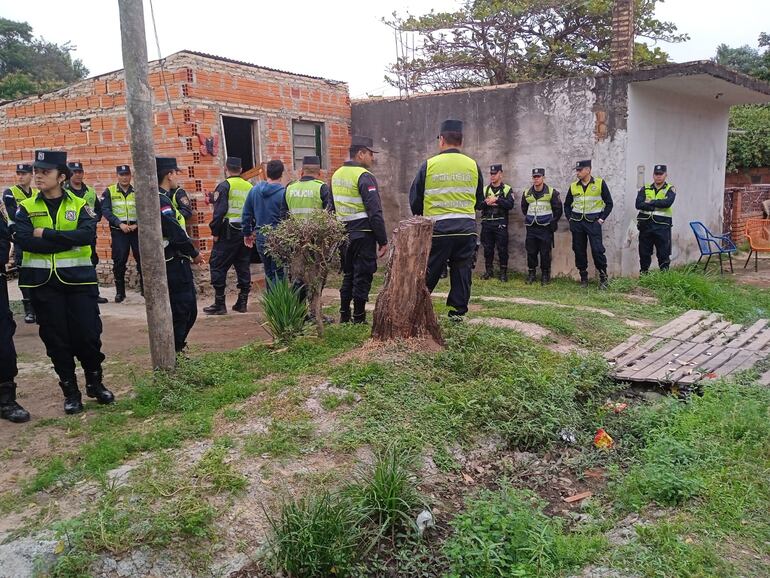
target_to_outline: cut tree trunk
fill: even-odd
[[[417,216],[401,221],[394,231],[385,277],[384,285],[377,298],[373,319],[372,337],[382,341],[403,338],[431,338],[440,344],[444,343],[426,283],[426,274],[428,259],[431,247],[433,223],[429,219]]]

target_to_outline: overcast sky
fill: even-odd
[[[153,0],[162,56],[166,56],[182,49],[194,50],[274,68],[349,82],[351,97],[395,93],[384,81],[385,69],[395,58],[396,49],[392,30],[380,22],[392,12],[422,14],[432,9],[451,9],[459,5],[458,0],[381,0],[372,2],[297,0],[279,2],[229,1]],[[118,5],[117,0],[57,0],[15,1],[5,0],[0,12],[4,18],[31,23],[36,35],[58,43],[70,41],[77,47],[73,54],[82,60],[93,76],[122,68]],[[770,33],[767,0],[734,0],[710,10],[702,0],[669,0],[658,5],[657,17],[672,21],[692,38],[688,43],[664,46],[675,62],[712,58],[719,43],[737,46],[747,44],[755,47],[763,25]],[[149,0],[144,0],[147,29],[148,53],[151,60],[159,57],[151,25]]]

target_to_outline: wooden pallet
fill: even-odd
[[[613,367],[611,374],[614,379],[625,381],[691,385],[703,379],[720,377],[749,368],[770,355],[770,321],[762,319],[747,327],[724,320],[720,314],[697,310],[691,310],[647,335],[635,335],[603,355]],[[770,370],[760,377],[760,383],[770,386]]]

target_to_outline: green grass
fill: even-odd
[[[302,332],[308,312],[306,301],[300,299],[297,291],[289,281],[284,278],[270,284],[269,290],[263,292],[261,296],[261,303],[271,335],[278,343],[288,343]]]
[[[313,435],[314,431],[312,423],[306,419],[297,419],[293,420],[273,420],[270,424],[266,433],[251,434],[244,439],[244,452],[248,455],[267,455],[275,458],[296,455],[313,444]]]

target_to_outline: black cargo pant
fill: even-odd
[[[591,221],[585,220],[570,220],[569,223],[572,236],[572,246],[575,256],[575,264],[577,269],[582,272],[586,272],[588,267],[587,247],[590,242],[591,251],[594,265],[597,270],[606,272],[607,268],[607,263],[602,238],[602,225],[596,220]]]
[[[13,381],[18,372],[17,367],[17,357],[13,339],[16,327],[11,310],[10,310],[6,276],[0,273],[0,383],[4,383]],[[2,264],[3,270],[6,264]]]
[[[83,370],[87,372],[100,371],[104,357],[101,351],[102,324],[96,299],[98,295],[97,285],[70,287],[53,280],[40,287],[32,288],[30,292],[33,305],[36,311],[40,337],[60,379],[75,379],[75,359],[79,360]]]
[[[551,268],[551,252],[553,245],[554,234],[551,228],[550,224],[545,226],[533,224],[533,225],[526,227],[525,249],[527,256],[527,261],[528,269],[535,270],[540,265],[542,272],[550,272]]]
[[[125,233],[118,229],[111,228],[111,243],[112,247],[113,271],[116,283],[124,283],[129,255],[131,253],[136,261],[137,269],[141,280],[141,260],[139,250],[138,230],[129,233]]]
[[[508,231],[507,224],[502,220],[482,221],[481,234],[481,242],[484,251],[485,265],[487,271],[492,271],[494,262],[494,254],[496,248],[501,269],[507,269],[509,256],[508,249]]]
[[[343,274],[343,278],[340,290],[342,309],[348,309],[352,300],[359,300],[368,301],[369,294],[373,280],[373,276],[377,269],[377,245],[374,235],[370,233],[352,233],[356,236],[348,240],[341,248],[341,262]]]
[[[227,274],[231,267],[235,267],[238,288],[242,291],[248,291],[251,286],[251,274],[250,269],[251,249],[244,244],[242,232],[231,228],[227,225],[230,229],[225,236],[221,236],[213,245],[210,257],[210,267],[211,285],[216,289],[225,289]]]
[[[177,256],[166,262],[166,266],[174,336],[175,350],[180,353],[185,346],[187,337],[197,318],[197,300],[194,279],[189,258]]]
[[[433,236],[431,250],[428,261],[428,268],[426,278],[426,284],[429,291],[433,291],[439,280],[443,267],[448,261],[449,265],[450,289],[446,304],[453,309],[449,312],[449,316],[461,316],[467,313],[471,290],[472,272],[476,246],[476,234],[447,236]]]
[[[644,273],[648,271],[652,261],[653,249],[657,256],[659,268],[662,271],[668,270],[670,264],[671,244],[671,226],[665,224],[653,223],[646,223],[638,222],[639,234],[639,247],[640,271]]]

